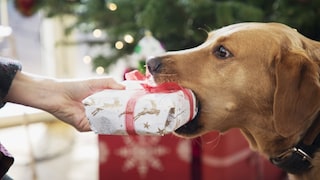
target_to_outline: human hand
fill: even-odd
[[[91,130],[90,127],[89,122],[86,116],[85,111],[84,104],[83,106],[82,100],[88,96],[96,92],[100,91],[104,89],[123,89],[124,86],[117,83],[113,79],[109,78],[101,78],[99,79],[92,79],[77,81],[66,81],[60,82],[59,86],[61,89],[61,93],[58,93],[56,98],[52,99],[52,106],[46,110],[55,116],[59,119],[75,127],[79,131],[87,131]]]
[[[8,94],[6,100],[11,102],[25,105],[44,110],[52,114],[60,120],[73,126],[79,131],[90,131],[90,125],[85,113],[85,109],[82,100],[93,93],[106,89],[124,89],[125,87],[109,77],[101,78],[94,78],[83,80],[63,80],[51,79],[44,77],[40,77],[30,74],[22,72],[18,72],[14,80],[13,81]]]

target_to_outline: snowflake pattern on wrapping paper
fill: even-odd
[[[99,162],[102,163],[106,163],[108,159],[110,153],[108,147],[106,143],[102,141],[99,141],[99,147],[98,145],[99,149]]]
[[[170,149],[164,146],[159,144],[161,137],[153,136],[155,137],[147,136],[127,136],[123,138],[124,146],[116,150],[115,154],[125,159],[123,166],[123,171],[127,171],[136,168],[140,176],[140,177],[144,178],[148,172],[150,167],[161,172],[164,168],[160,159],[160,157],[165,155],[169,153]]]

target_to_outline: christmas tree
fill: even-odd
[[[313,39],[320,40],[320,23],[316,20],[320,19],[320,1],[312,0],[203,0],[97,0],[15,0],[16,7],[22,13],[26,15],[30,15],[38,10],[43,11],[47,17],[53,17],[66,15],[70,15],[76,17],[76,21],[64,30],[68,33],[75,29],[85,32],[91,32],[98,29],[107,34],[107,38],[103,42],[99,41],[89,40],[85,43],[92,45],[99,45],[107,43],[113,45],[114,53],[107,56],[103,55],[99,55],[94,59],[93,63],[95,67],[100,66],[107,68],[121,57],[131,54],[136,46],[138,41],[143,37],[146,30],[151,31],[156,38],[161,42],[166,50],[179,50],[193,47],[198,45],[205,40],[207,36],[207,32],[229,24],[247,21],[253,21],[268,22],[272,21],[284,23],[295,28],[303,34]]]

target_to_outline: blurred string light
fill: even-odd
[[[120,40],[116,42],[115,43],[114,45],[116,49],[120,50],[123,49],[124,45],[124,42],[128,43],[129,44],[134,42],[134,39],[132,35],[128,34],[125,34],[123,38],[124,41],[125,42],[121,41]],[[110,10],[111,11],[116,11],[118,7],[117,6],[115,3],[111,2],[110,2],[106,0],[106,8]],[[101,29],[95,29],[92,31],[92,35],[96,38],[100,38],[102,36],[102,32]],[[104,67],[100,66],[99,65],[96,69],[96,73],[99,75],[101,75],[105,73],[105,71]],[[83,61],[85,64],[89,64],[92,62],[92,58],[89,56],[87,55],[83,57]]]
[[[92,33],[95,38],[98,38],[102,36],[102,32],[101,29],[94,29]]]
[[[134,39],[132,35],[128,34],[127,34],[125,35],[124,35],[123,39],[126,43],[130,43],[129,44],[134,42]],[[125,45],[124,42],[119,40],[120,41],[116,41],[114,45],[116,49],[120,50],[123,49],[124,45]]]
[[[127,34],[124,36],[124,40],[126,43],[130,43],[129,44],[134,42],[134,40],[133,36],[129,35],[131,34]]]
[[[83,62],[86,64],[90,64],[92,60],[91,56],[87,55],[83,57]]]
[[[104,71],[104,67],[100,66],[96,68],[96,72],[98,75],[102,75],[103,74],[105,70]]]
[[[117,9],[117,5],[115,3],[111,2],[107,2],[106,5],[107,8],[111,11],[116,11]]]
[[[124,47],[124,43],[121,41],[117,41],[115,44],[115,48],[119,50],[123,48]]]

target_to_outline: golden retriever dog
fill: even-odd
[[[232,128],[240,128],[252,148],[265,155],[274,164],[287,171],[291,179],[302,179],[311,180],[320,178],[320,154],[317,150],[320,146],[320,117],[319,113],[320,107],[320,85],[319,81],[320,43],[305,37],[292,28],[282,24],[274,23],[240,23],[221,28],[209,33],[207,40],[199,46],[191,49],[166,53],[162,55],[148,59],[147,66],[156,83],[171,82],[177,82],[182,86],[193,90],[199,101],[200,110],[196,118],[175,131],[176,134],[183,137],[195,137],[210,131],[215,130],[222,132]]]

